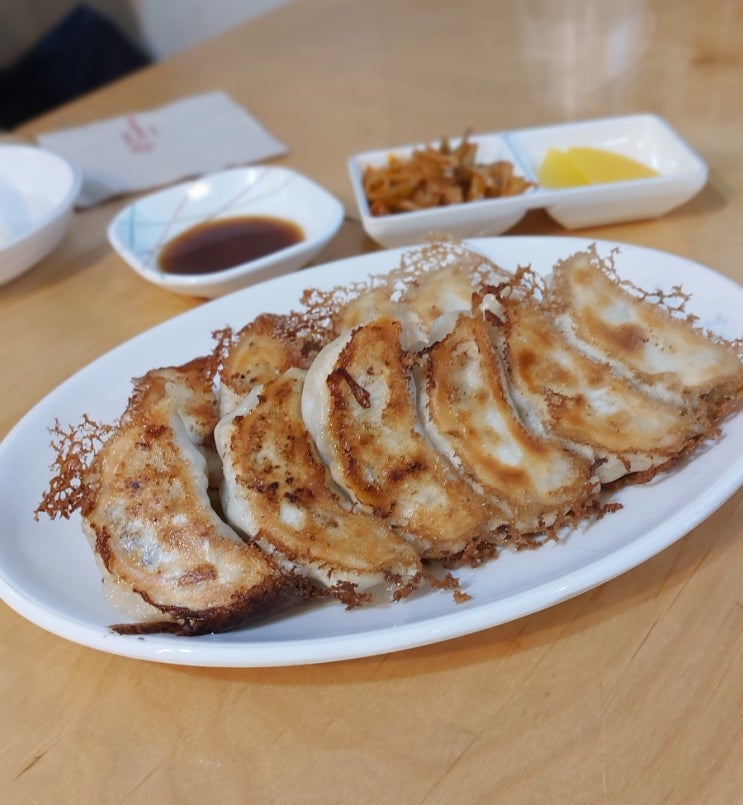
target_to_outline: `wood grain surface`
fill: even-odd
[[[133,661],[84,648],[48,634],[0,604],[0,792],[7,803],[354,803],[743,803],[743,495],[739,492],[698,528],[652,560],[597,589],[538,614],[461,639],[389,655],[332,664],[272,669],[202,669]],[[732,0],[592,2],[476,0],[301,0],[34,121],[15,134],[22,137],[159,105],[211,89],[224,89],[290,147],[282,162],[304,172],[344,200],[349,218],[316,263],[375,250],[356,220],[345,161],[353,152],[474,131],[493,131],[624,113],[651,112],[663,115],[710,164],[710,182],[695,199],[660,219],[580,231],[581,235],[654,247],[691,258],[743,283],[743,57],[743,5]],[[137,333],[201,303],[148,285],[128,268],[107,245],[105,228],[125,199],[75,214],[69,234],[56,251],[30,272],[0,290],[0,438],[30,408],[76,370]],[[533,212],[512,231],[516,234],[564,234],[543,212]]]

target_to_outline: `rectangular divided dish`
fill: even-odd
[[[708,166],[665,120],[655,115],[638,114],[471,136],[469,140],[478,145],[477,163],[489,163],[502,159],[511,161],[517,174],[536,184],[524,194],[443,206],[381,216],[371,215],[362,184],[364,168],[384,166],[391,154],[404,159],[423,144],[384,149],[356,154],[349,159],[348,168],[363,226],[372,238],[386,248],[413,244],[428,232],[437,231],[465,238],[500,234],[514,226],[531,209],[543,209],[564,228],[571,229],[658,217],[691,199],[707,182]],[[537,174],[549,148],[565,149],[573,146],[586,146],[603,149],[636,159],[659,173],[655,177],[558,189],[541,188],[537,183]],[[452,138],[455,146],[461,140]]]

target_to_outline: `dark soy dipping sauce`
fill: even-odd
[[[304,240],[304,231],[295,223],[274,217],[246,216],[207,221],[184,231],[164,246],[158,260],[159,266],[165,273],[187,275],[215,273],[268,255]]]

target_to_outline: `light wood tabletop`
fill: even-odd
[[[407,803],[735,803],[743,799],[743,495],[739,492],[692,532],[643,564],[611,581],[539,613],[464,637],[395,653],[333,663],[273,668],[200,668],[134,660],[86,648],[46,632],[0,603],[1,799],[7,803],[384,802]],[[580,230],[577,234],[657,248],[697,261],[743,284],[743,91],[743,5],[732,0],[576,2],[463,0],[300,0],[33,121],[14,134],[25,137],[165,104],[178,98],[217,89],[229,93],[290,148],[279,161],[306,174],[343,200],[348,215],[340,232],[315,263],[375,251],[357,219],[345,162],[351,153],[473,131],[484,132],[639,112],[663,115],[710,165],[709,182],[694,199],[659,219]],[[128,198],[76,213],[64,242],[34,269],[0,289],[0,437],[57,385],[92,360],[146,329],[203,303],[147,284],[107,245],[106,226]],[[530,212],[509,234],[566,235],[544,212]]]

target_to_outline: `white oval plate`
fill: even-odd
[[[305,664],[369,656],[437,642],[485,629],[545,608],[590,589],[640,564],[689,532],[738,490],[743,482],[743,416],[725,423],[721,440],[648,485],[623,489],[616,497],[624,507],[596,523],[576,529],[560,544],[550,543],[536,551],[504,554],[480,568],[457,571],[472,600],[458,605],[446,591],[422,591],[397,604],[347,611],[340,602],[306,605],[250,627],[223,634],[187,638],[164,635],[120,636],[106,628],[122,618],[103,598],[99,573],[77,517],[67,521],[34,520],[33,513],[48,482],[47,468],[52,458],[47,429],[58,417],[62,423],[77,422],[84,411],[97,420],[112,421],[121,414],[130,392],[130,379],[156,366],[183,362],[212,348],[211,332],[227,324],[240,326],[262,311],[283,312],[297,308],[299,296],[306,287],[328,288],[389,270],[397,265],[400,251],[370,254],[287,276],[206,304],[136,337],[91,364],[60,386],[24,417],[0,445],[0,509],[4,515],[3,539],[0,543],[0,596],[17,612],[48,631],[81,644],[123,656],[187,665],[245,667]],[[743,331],[743,288],[697,263],[661,252],[625,245],[616,259],[619,273],[644,287],[670,289],[679,282],[693,295],[691,310],[700,316],[701,324],[726,337],[739,337]],[[471,241],[506,269],[530,262],[537,271],[548,272],[555,261],[589,245],[585,239],[508,237]],[[599,253],[605,256],[616,244],[597,242]]]
[[[206,175],[145,196],[133,202],[118,213],[108,227],[109,242],[121,257],[146,280],[180,294],[210,298],[226,294],[298,269],[307,264],[336,235],[345,214],[340,202],[316,183],[296,171],[280,166],[252,166],[226,170]],[[280,218],[297,224],[306,236],[300,242],[257,259],[217,272],[193,275],[163,273],[158,262],[160,251],[168,242],[191,227],[207,221],[242,216],[263,216]]]

